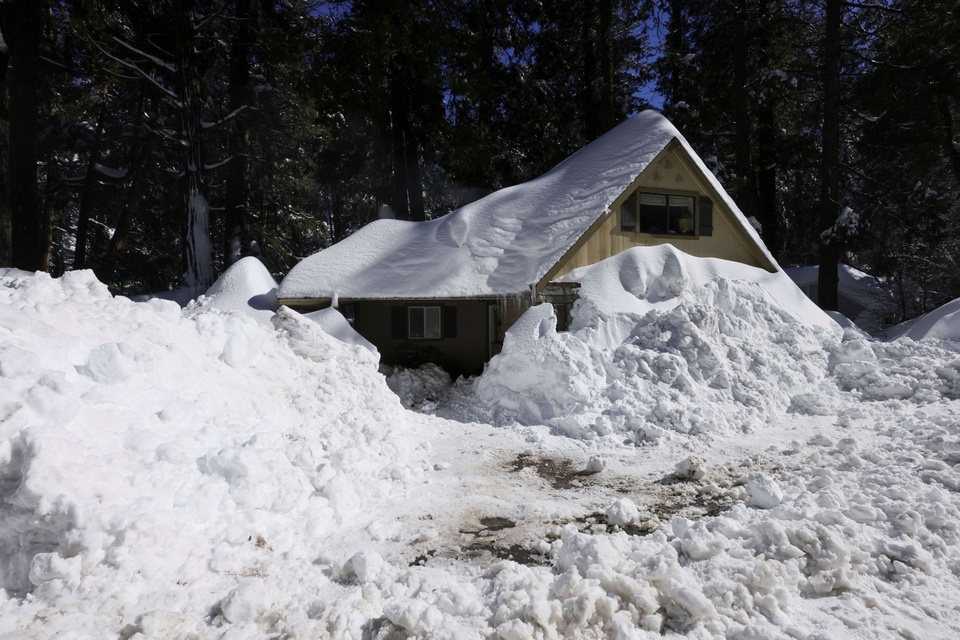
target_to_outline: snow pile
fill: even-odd
[[[960,299],[956,299],[920,317],[888,330],[887,334],[890,340],[907,338],[918,341],[946,340],[960,342]]]
[[[328,334],[347,344],[363,347],[379,360],[379,352],[376,347],[362,336],[351,326],[346,318],[336,309],[332,307],[304,314],[308,318],[318,324]]]
[[[277,290],[279,285],[261,262],[253,257],[244,257],[226,270],[208,290],[205,295],[200,297],[193,305],[202,308],[210,308],[224,311],[239,310],[263,322],[269,322],[278,307]]]
[[[787,408],[814,413],[826,410],[816,390],[832,386],[826,379],[829,349],[839,343],[840,329],[818,309],[783,275],[721,260],[693,258],[668,245],[633,249],[594,266],[573,272],[565,279],[582,282],[570,332],[557,332],[552,306],[543,304],[528,311],[507,333],[502,353],[493,359],[475,386],[479,399],[499,420],[548,425],[556,432],[579,438],[618,434],[632,441],[655,439],[671,430],[690,434],[753,429]]]
[[[327,541],[352,534],[372,519],[368,504],[399,493],[425,468],[422,449],[406,435],[410,427],[405,413],[376,370],[376,359],[363,348],[343,344],[300,315],[281,309],[270,327],[239,311],[224,312],[215,308],[230,294],[227,286],[210,296],[217,304],[195,306],[185,315],[175,303],[157,300],[141,303],[112,297],[90,272],[71,272],[58,279],[5,269],[0,272],[0,635],[26,633],[25,637],[103,637],[107,635],[163,637],[208,636],[212,628],[230,623],[238,637],[261,636],[266,630],[309,625],[308,605],[322,586],[330,584],[319,561]],[[247,292],[238,292],[238,302],[248,304]]]
[[[920,402],[935,402],[943,398],[960,398],[960,357],[956,350],[942,348],[945,344],[934,342],[916,343],[908,339],[885,343],[858,339],[848,341],[834,351],[831,357],[831,370],[841,388],[855,393],[865,399],[874,400],[899,399],[910,399]]]
[[[427,363],[416,369],[384,366],[380,368],[387,376],[387,383],[390,388],[401,400],[406,408],[435,409],[437,400],[451,386],[452,382],[450,375],[441,367],[432,363]]]

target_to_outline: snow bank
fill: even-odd
[[[398,395],[405,408],[436,409],[438,398],[451,386],[452,382],[450,375],[438,365],[431,363],[427,363],[416,369],[383,366],[381,370],[387,375],[387,383],[391,390]]]
[[[329,541],[365,525],[373,516],[365,507],[402,489],[424,469],[423,450],[407,437],[407,415],[376,369],[376,359],[363,348],[343,344],[300,315],[282,309],[270,325],[216,307],[237,296],[248,304],[249,287],[230,288],[226,276],[208,303],[183,314],[175,303],[159,300],[137,303],[111,296],[89,271],[71,272],[58,279],[8,270],[0,272],[0,633],[26,637],[129,637],[138,632],[150,637],[210,637],[212,629],[230,623],[237,637],[261,636],[267,629],[310,624],[307,609],[318,585],[331,584],[318,560]],[[250,283],[248,266],[240,264],[240,284]]]
[[[330,307],[303,315],[318,324],[328,334],[347,344],[363,347],[379,359],[379,352],[376,347],[357,332],[337,309]]]
[[[244,257],[227,269],[217,280],[204,295],[199,298],[194,304],[202,308],[210,308],[225,311],[237,310],[263,322],[269,322],[278,307],[277,290],[279,286],[264,265],[254,257]]]
[[[907,338],[918,341],[946,340],[960,342],[960,299],[956,299],[920,317],[886,331],[889,340],[896,340]]]
[[[551,426],[556,432],[579,438],[614,435],[633,441],[655,439],[668,430],[691,434],[750,429],[796,404],[799,396],[826,384],[828,350],[838,343],[843,331],[800,292],[786,276],[723,260],[694,258],[668,245],[633,249],[594,266],[575,271],[564,279],[582,284],[569,332],[558,332],[551,305],[533,307],[508,331],[502,353],[493,359],[475,386],[481,403],[493,407],[496,419]],[[805,412],[811,402],[799,398]]]

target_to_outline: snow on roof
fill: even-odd
[[[533,181],[498,191],[438,219],[424,222],[377,220],[341,242],[299,262],[284,279],[278,292],[279,298],[446,298],[508,295],[526,292],[548,272],[674,138],[690,155],[748,235],[762,248],[765,256],[776,265],[749,223],[679,132],[666,118],[654,111],[646,111],[632,117]]]
[[[901,324],[887,331],[888,339],[892,340],[905,338],[909,338],[917,341],[930,340],[947,340],[960,341],[960,298],[949,302],[934,310],[924,315]]]
[[[893,300],[893,295],[890,290],[884,288],[876,277],[845,264],[840,263],[838,267],[838,285],[840,293],[868,307],[875,307],[880,304]],[[811,266],[793,267],[784,269],[785,273],[799,286],[812,285],[818,284],[819,272],[819,265],[809,265]]]

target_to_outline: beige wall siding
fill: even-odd
[[[612,211],[598,227],[584,238],[571,255],[549,274],[550,279],[556,278],[576,268],[590,265],[634,247],[670,244],[691,255],[699,257],[713,257],[736,261],[770,270],[772,267],[752,241],[734,221],[733,215],[723,204],[705,181],[697,176],[698,172],[692,170],[688,160],[681,154],[679,146],[672,146],[666,150],[641,174],[637,180],[614,204]],[[620,205],[636,189],[657,192],[709,196],[713,203],[713,236],[654,235],[637,232],[625,232],[620,230]],[[699,231],[699,210],[697,227]]]

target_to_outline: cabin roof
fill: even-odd
[[[277,295],[282,299],[415,299],[485,297],[522,294],[531,290],[663,150],[674,140],[681,144],[746,233],[773,265],[777,265],[753,228],[679,132],[663,115],[651,110],[633,116],[534,180],[498,191],[435,220],[423,222],[380,220],[370,223],[346,239],[299,262],[282,282]]]

